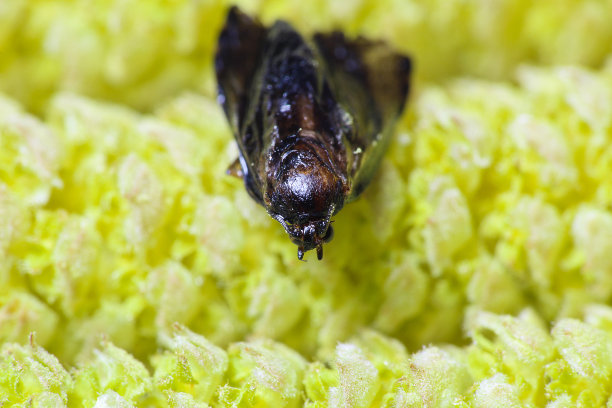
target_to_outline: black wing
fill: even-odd
[[[314,40],[329,72],[330,86],[338,103],[351,115],[353,123],[353,131],[346,136],[347,150],[351,149],[353,159],[348,170],[352,181],[347,201],[357,198],[369,183],[379,165],[392,134],[392,127],[404,108],[409,91],[409,80],[412,68],[411,59],[395,52],[382,42],[376,42],[361,38],[348,41],[340,31],[327,34],[315,34]]]
[[[217,52],[215,56],[215,67],[219,89],[219,101],[227,116],[240,150],[240,162],[247,191],[258,201],[262,203],[261,191],[256,173],[248,159],[253,153],[253,146],[248,145],[250,139],[247,128],[252,86],[261,60],[266,40],[267,30],[262,24],[243,13],[236,7],[232,7],[229,11],[225,25],[219,37]]]

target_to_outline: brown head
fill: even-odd
[[[292,240],[298,247],[298,258],[302,260],[304,252],[316,248],[318,259],[322,259],[322,244],[332,239],[333,231],[330,222],[330,217],[343,207],[346,181],[339,175],[329,157],[324,150],[316,141],[306,138],[300,138],[285,149],[278,161],[268,164],[275,171],[268,172],[268,176],[265,201],[267,209],[271,216],[281,223]]]

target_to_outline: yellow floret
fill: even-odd
[[[361,0],[355,2],[244,0],[239,5],[268,23],[282,16],[305,32],[335,29],[385,40],[414,58],[417,70],[410,101],[380,170],[365,194],[334,217],[335,239],[326,246],[324,261],[299,262],[283,228],[249,197],[241,181],[224,175],[238,152],[215,94],[213,58],[217,36],[229,4],[222,0],[182,1],[126,1],[14,0],[0,3],[0,406],[241,407],[583,407],[612,406],[612,177],[612,3],[603,1]]]

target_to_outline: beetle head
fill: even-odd
[[[298,144],[284,154],[277,165],[273,177],[269,178],[266,193],[266,205],[269,213],[282,224],[292,240],[298,247],[298,257],[301,261],[304,252],[316,248],[318,257],[322,259],[322,244],[331,240],[333,231],[330,222],[331,216],[343,206],[345,186],[342,179],[333,171],[333,167],[320,158],[316,150]]]

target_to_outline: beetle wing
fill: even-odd
[[[326,34],[315,34],[314,39],[328,72],[330,88],[341,107],[351,115],[352,130],[346,133],[346,142],[352,153],[352,161],[348,170],[351,181],[351,189],[347,197],[347,202],[357,198],[369,183],[379,165],[392,133],[392,126],[403,110],[409,91],[409,79],[412,68],[410,59],[395,52],[384,43],[372,41],[362,38],[347,40],[340,31]]]
[[[215,66],[219,90],[219,98],[225,112],[229,119],[233,131],[238,134],[242,131],[242,127],[249,101],[249,92],[252,80],[259,64],[266,36],[267,29],[257,21],[243,13],[236,7],[232,7],[228,14],[225,25],[219,36],[217,52],[215,56]]]
[[[219,89],[219,101],[227,116],[238,145],[240,152],[239,162],[242,167],[243,175],[248,192],[258,201],[262,202],[259,179],[251,164],[249,157],[258,154],[247,142],[251,139],[249,125],[252,121],[250,104],[253,103],[252,90],[257,72],[260,65],[268,31],[262,24],[243,13],[236,7],[232,7],[229,11],[225,25],[219,36],[217,52],[215,56],[215,67]]]

